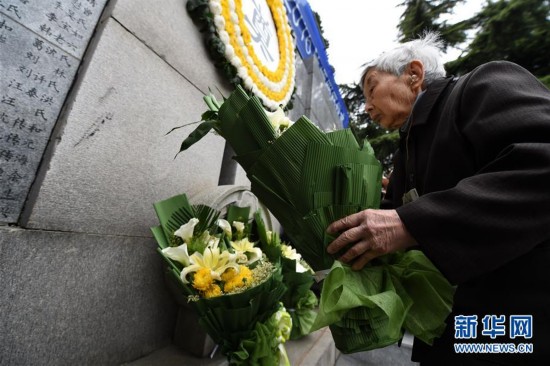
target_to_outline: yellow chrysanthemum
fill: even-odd
[[[231,280],[236,276],[237,276],[239,272],[234,268],[228,268],[221,276],[221,280],[225,282],[227,282]]]
[[[229,293],[233,292],[238,289],[244,286],[248,286],[248,287],[252,284],[253,278],[252,271],[248,267],[240,265],[238,273],[228,274],[227,279],[224,285],[224,292]],[[231,269],[226,272],[229,272],[233,269]]]
[[[223,294],[221,289],[219,285],[213,284],[213,285],[209,287],[206,291],[203,292],[205,298],[209,298],[221,296]]]
[[[201,268],[194,274],[193,285],[194,288],[200,291],[206,292],[213,284],[214,280],[211,274],[211,273],[210,269],[206,268]]]

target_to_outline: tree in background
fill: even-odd
[[[444,47],[441,51],[445,52],[448,47],[453,47],[466,41],[466,31],[472,27],[472,21],[466,20],[451,24],[446,20],[440,20],[450,13],[451,15],[457,3],[462,3],[466,0],[406,0],[397,6],[404,6],[405,10],[401,16],[401,20],[398,25],[399,35],[399,42],[403,43],[416,38],[421,34],[427,31],[433,31],[439,33]]]
[[[488,2],[483,9],[470,20],[473,28],[477,28],[476,36],[459,58],[446,64],[447,69],[451,74],[460,75],[466,73],[481,64],[493,60],[506,60],[517,63],[528,70],[550,87],[550,31],[550,2],[546,0],[502,0],[493,2]]]

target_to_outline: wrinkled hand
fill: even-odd
[[[341,249],[353,244],[339,259],[343,263],[352,264],[352,269],[356,270],[360,270],[370,261],[379,256],[408,248],[417,244],[416,240],[412,237],[403,224],[400,218],[395,210],[377,210],[369,209],[343,218],[331,224],[327,229],[328,233],[333,235],[340,234],[327,248],[327,252],[331,254],[337,253]]]

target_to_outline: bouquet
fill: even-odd
[[[255,241],[255,246],[262,251],[270,262],[280,264],[285,290],[280,301],[291,316],[292,326],[289,340],[298,339],[310,333],[312,326],[317,314],[316,309],[319,300],[311,288],[314,281],[313,271],[309,265],[290,243],[281,240],[279,234],[268,230],[259,212],[256,212],[249,231],[250,238]],[[227,216],[237,223],[246,222],[247,218],[251,215],[249,207],[239,207],[231,204],[227,209]]]
[[[186,150],[212,129],[229,142],[236,154],[234,158],[244,169],[251,183],[251,190],[280,222],[289,238],[323,282],[319,312],[311,331],[329,325],[338,350],[347,353],[383,347],[399,341],[405,329],[428,344],[444,330],[444,321],[450,310],[454,289],[422,253],[415,250],[387,255],[372,261],[363,270],[355,272],[326,253],[326,246],[334,239],[327,235],[326,229],[333,221],[368,208],[379,208],[381,192],[381,168],[368,141],[358,141],[349,128],[325,133],[320,130],[304,115],[294,123],[288,119],[280,108],[274,112],[266,111],[257,97],[248,95],[242,88],[238,88],[220,104],[212,94],[204,97],[209,110],[202,115],[202,123],[181,143],[180,152]]]
[[[279,261],[271,261],[254,240],[261,236],[266,244],[268,235],[258,213],[254,222],[248,222],[248,213],[244,217],[242,208],[229,208],[225,219],[219,218],[220,212],[204,205],[191,206],[185,195],[179,195],[153,204],[161,225],[151,228],[158,245],[158,250],[168,265],[167,274],[170,286],[179,304],[189,302],[199,315],[199,322],[219,346],[231,365],[245,365],[254,364],[265,365],[290,364],[283,344],[289,339],[292,329],[292,320],[281,301],[286,288],[283,282],[282,267]]]

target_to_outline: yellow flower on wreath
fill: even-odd
[[[252,45],[250,34],[245,23],[245,17],[242,11],[242,0],[210,0],[209,5],[214,16],[216,28],[220,38],[226,47],[226,56],[229,62],[237,69],[237,73],[243,80],[245,86],[260,98],[268,108],[275,109],[280,105],[287,105],[294,90],[295,81],[294,46],[290,29],[286,15],[286,11],[282,0],[265,0],[271,12],[275,26],[279,50],[279,63],[276,69],[272,71],[265,65],[261,61],[257,56]]]

